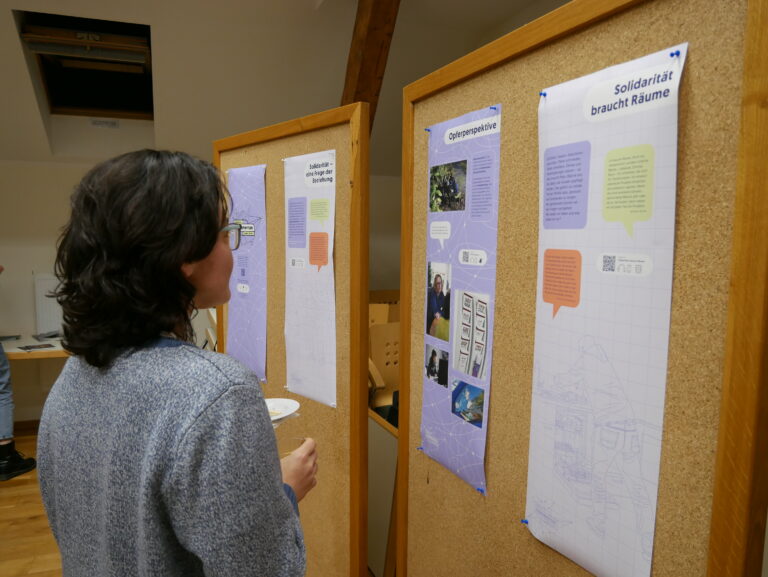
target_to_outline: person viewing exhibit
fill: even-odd
[[[110,575],[258,575],[297,576],[305,573],[306,557],[297,503],[316,485],[317,453],[315,440],[307,439],[282,461],[257,375],[229,356],[196,348],[191,321],[194,311],[223,304],[230,298],[229,279],[240,237],[240,224],[228,224],[231,200],[216,167],[181,152],[143,150],[118,156],[94,167],[77,186],[71,200],[71,216],[59,240],[55,270],[60,282],[55,295],[63,310],[64,348],[72,354],[47,398],[40,425],[38,447],[40,487],[50,524],[61,552],[63,575],[80,577]]]
[[[35,459],[26,457],[16,450],[13,431],[13,413],[14,407],[11,380],[10,365],[1,342],[0,344],[0,481],[9,480],[34,469],[36,465]],[[4,271],[4,267],[0,264],[0,274]]]

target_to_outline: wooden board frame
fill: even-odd
[[[736,183],[734,182],[730,282],[724,352],[725,359],[719,413],[719,423],[707,561],[709,576],[752,576],[760,574],[768,498],[768,354],[768,190],[768,57],[768,1],[748,0],[745,17],[742,88],[733,101],[741,110]],[[413,279],[414,253],[414,154],[416,127],[414,119],[416,105],[496,68],[634,8],[651,3],[655,0],[576,0],[413,83],[404,90],[403,107],[401,303],[401,393],[397,488],[402,497],[398,503],[397,575],[404,577],[408,570],[408,500],[410,460],[418,440],[411,430],[411,320],[414,308],[422,305],[413,299]],[[504,551],[504,555],[553,554],[537,552]],[[654,560],[654,575],[670,574]],[[469,104],[466,111],[481,107]],[[688,55],[695,58],[695,46]]]
[[[349,255],[350,270],[335,269],[336,295],[342,286],[349,294],[349,302],[337,301],[337,318],[348,318],[349,334],[345,337],[349,344],[349,350],[337,355],[338,374],[349,374],[349,429],[327,437],[349,445],[348,493],[349,507],[349,567],[322,568],[320,575],[367,575],[367,453],[368,267],[368,209],[369,124],[367,103],[355,103],[220,140],[214,142],[214,164],[221,169],[223,156],[229,153],[247,149],[252,151],[250,165],[258,164],[259,147],[285,140],[289,149],[295,144],[296,150],[285,157],[316,151],[303,149],[302,140],[317,135],[319,131],[341,130],[348,144],[347,150],[337,150],[337,163],[340,156],[348,158],[349,174],[337,173],[337,194],[340,187],[349,187],[349,205],[337,204],[334,254],[343,244]],[[319,484],[323,484],[323,471],[334,465],[329,455],[340,451],[342,447],[330,447],[319,442]],[[217,309],[217,337],[220,351],[226,352],[226,305]],[[327,532],[335,529],[332,518],[321,519],[304,516],[302,520],[306,530],[308,522],[323,527]],[[268,372],[275,361],[284,363],[284,359],[270,358],[270,343],[284,339],[282,331],[272,331],[268,336]],[[283,168],[267,165],[267,195],[269,200],[270,179],[282,174]],[[268,240],[268,251],[284,251],[284,238]],[[305,430],[301,436],[316,436],[312,430]],[[339,366],[339,358],[347,359],[346,366]],[[339,379],[336,387],[343,387],[346,383]],[[283,182],[276,182],[275,186],[282,190]],[[313,402],[302,398],[302,405]],[[280,427],[293,426],[291,421]],[[278,248],[269,242],[281,243]]]

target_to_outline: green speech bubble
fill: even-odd
[[[609,222],[621,222],[630,236],[633,236],[633,227],[635,222],[648,220],[652,217],[653,202],[654,148],[650,145],[639,145],[612,150],[606,154],[603,202],[603,218]]]
[[[310,201],[310,207],[309,216],[310,220],[326,221],[329,217],[330,209],[330,199],[314,199]]]

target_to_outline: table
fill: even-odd
[[[30,360],[50,358],[66,358],[70,354],[62,348],[60,339],[48,339],[41,342],[30,336],[22,336],[20,339],[3,341],[2,344],[7,356],[9,360]],[[39,345],[41,344],[49,344],[54,346],[50,348],[27,351],[22,350],[18,347],[30,345]]]

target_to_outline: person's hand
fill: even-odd
[[[306,438],[302,445],[281,460],[281,467],[283,482],[287,484],[293,489],[298,501],[301,501],[304,497],[317,483],[316,474],[318,469],[317,458],[317,446],[315,441],[310,438]]]

